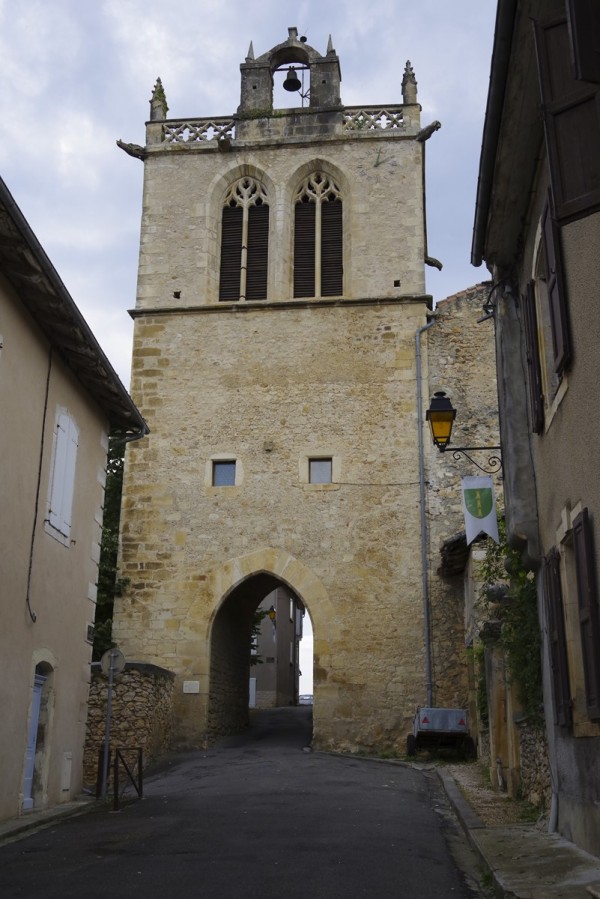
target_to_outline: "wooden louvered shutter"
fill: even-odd
[[[543,117],[557,221],[561,224],[578,219],[600,209],[600,88],[590,82],[576,79],[572,63],[572,49],[566,17],[562,16],[545,22],[535,22],[535,34]],[[590,41],[597,40],[597,34],[588,36]]]
[[[552,216],[552,197],[549,192],[543,211],[541,222],[542,238],[544,247],[546,267],[546,278],[553,343],[554,368],[558,375],[564,370],[571,359],[571,348],[566,297],[562,267],[560,236],[559,230]]]
[[[600,4],[595,0],[567,0],[567,12],[569,23],[569,32],[572,39],[576,78],[595,83],[600,83]]]
[[[544,409],[539,348],[534,282],[532,280],[527,286],[526,292],[522,297],[528,376],[531,418],[532,431],[537,434],[542,432],[544,424]]]
[[[587,712],[591,720],[600,720],[600,633],[598,617],[598,603],[594,552],[591,525],[587,508],[584,508],[573,523],[574,544],[577,580],[577,587],[582,656],[584,674]]]
[[[258,206],[251,206],[248,211],[248,242],[247,265],[246,300],[264,300],[267,296],[268,252],[269,222],[269,206],[265,204]]]
[[[555,547],[544,560],[544,590],[548,623],[548,633],[554,704],[554,722],[562,727],[570,727],[572,720],[572,708],[569,685],[568,661],[565,631],[562,589],[560,575],[560,554]]]
[[[342,204],[341,200],[322,202],[321,209],[321,296],[337,296],[343,294],[343,229]]]
[[[300,202],[295,205],[294,263],[294,297],[315,297],[315,235],[316,207],[314,203],[308,203]]]
[[[243,215],[243,208],[239,206],[227,206],[223,208],[222,221],[221,256],[219,300],[224,301],[238,301],[240,297],[240,285]]]
[[[77,451],[78,447],[78,431],[71,417],[66,413],[60,413],[56,427],[55,436],[54,457],[48,517],[50,525],[58,531],[65,537],[69,539],[72,520],[72,510],[74,494]]]

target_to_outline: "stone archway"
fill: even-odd
[[[249,718],[248,701],[249,662],[251,634],[254,612],[265,597],[282,584],[281,580],[268,573],[264,572],[251,575],[235,586],[221,604],[214,617],[211,631],[209,656],[210,660],[207,732],[210,737],[239,732],[247,726]]]
[[[330,660],[330,648],[336,629],[332,606],[325,589],[318,577],[298,560],[284,551],[268,548],[225,562],[207,575],[204,596],[210,595],[212,610],[205,629],[206,663],[203,735],[208,739],[222,734],[240,732],[248,723],[248,688],[250,636],[254,612],[262,599],[279,586],[285,586],[301,600],[311,616],[314,634],[315,695],[326,679]],[[190,608],[188,624],[205,617],[207,607],[199,601]]]

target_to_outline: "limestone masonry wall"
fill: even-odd
[[[343,203],[344,231],[344,298],[394,297],[424,293],[421,145],[413,140],[380,137],[376,140],[341,139],[286,146],[281,144],[238,149],[235,153],[223,154],[210,147],[204,152],[166,152],[145,162],[144,213],[141,238],[137,309],[186,308],[218,302],[221,212],[228,187],[239,177],[252,176],[265,186],[269,208],[269,270],[267,299],[275,301],[293,297],[293,243],[294,195],[303,179],[316,169],[325,172],[338,185]]]
[[[424,292],[423,144],[417,139],[418,107],[412,70],[406,70],[405,87],[411,103],[401,128],[342,128],[343,109],[337,108],[268,115],[243,123],[232,139],[181,144],[161,141],[162,125],[154,121],[144,160],[144,192],[131,393],[151,429],[148,438],[128,445],[124,481],[120,568],[130,585],[115,604],[113,635],[128,657],[141,658],[174,672],[175,746],[199,746],[215,734],[243,727],[248,715],[249,641],[251,615],[266,594],[282,584],[307,607],[314,629],[314,746],[350,750],[403,749],[416,706],[423,703],[425,687],[424,613],[421,564],[420,484],[415,333],[425,322],[431,299]],[[294,298],[294,199],[305,178],[316,174],[333,182],[342,204],[343,289],[340,296]],[[264,300],[219,302],[222,208],[231,186],[244,177],[256,180],[269,211],[267,292]],[[454,584],[441,590],[436,607],[435,656],[438,697],[453,705],[464,697],[465,687],[459,661],[462,609],[461,590]],[[235,462],[235,484],[214,487],[211,468],[217,461]],[[309,460],[331,459],[332,483],[310,483]]]
[[[281,577],[309,608],[315,632],[315,736],[324,744],[350,747],[403,744],[423,683],[423,634],[419,530],[418,457],[416,443],[414,333],[424,321],[424,303],[393,303],[344,307],[257,308],[201,314],[145,317],[136,326],[132,391],[150,425],[149,438],[129,446],[125,473],[121,570],[130,583],[125,596],[117,601],[114,636],[126,655],[143,658],[178,673],[177,701],[181,743],[202,741],[201,721],[207,713],[211,652],[219,653],[215,615],[238,582],[272,568],[282,552]],[[334,459],[335,484],[308,484],[308,458],[328,455]],[[211,486],[211,459],[236,459],[236,486],[222,488]],[[199,683],[197,695],[181,695],[182,679]]]

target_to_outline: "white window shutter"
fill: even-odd
[[[69,537],[72,520],[72,511],[74,492],[76,463],[78,442],[78,431],[72,419],[69,418],[69,427],[66,451],[67,450],[65,470],[63,501],[63,523],[65,530],[63,530],[64,535]]]
[[[68,437],[68,427],[69,417],[65,414],[59,414],[56,426],[54,452],[54,463],[52,475],[49,517],[50,525],[58,530],[61,530],[62,514],[62,501],[64,489],[65,467],[67,454],[66,450]]]
[[[54,463],[50,496],[49,524],[68,539],[70,532],[78,439],[78,431],[72,419],[68,414],[63,412],[59,414],[56,428],[54,454]]]

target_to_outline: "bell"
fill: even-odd
[[[301,83],[295,71],[294,67],[290,67],[287,74],[286,78],[283,84],[283,88],[287,91],[292,92],[298,91],[301,87]]]

